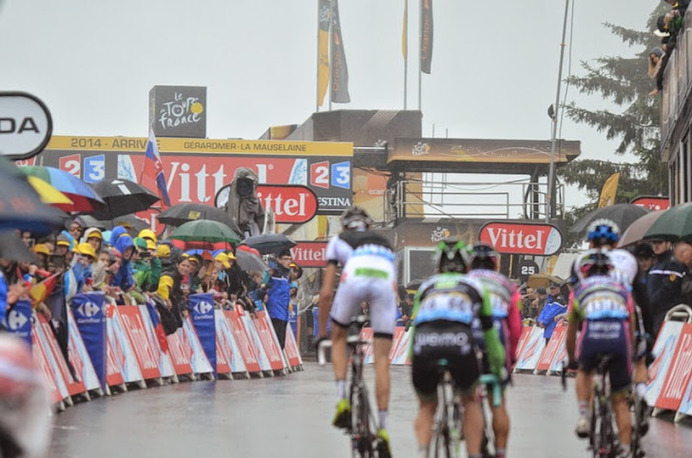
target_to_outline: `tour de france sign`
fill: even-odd
[[[550,256],[556,254],[562,246],[562,235],[556,226],[548,224],[493,222],[489,222],[481,228],[479,235],[480,240],[495,247],[496,251],[500,253],[542,256]]]

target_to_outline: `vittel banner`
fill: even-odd
[[[206,87],[188,86],[154,86],[149,92],[150,106],[149,124],[153,127],[155,137],[179,137],[206,138],[206,108],[207,102]]]
[[[232,140],[157,138],[168,190],[173,205],[180,203],[201,203],[214,206],[217,193],[232,182],[235,170],[240,167],[249,167],[256,173],[260,185],[287,186],[285,188],[262,194],[262,203],[275,209],[275,214],[293,223],[307,221],[315,204],[317,214],[338,215],[353,204],[352,179],[351,175],[353,148],[351,143]],[[43,165],[60,168],[90,183],[117,178],[140,182],[147,139],[128,137],[84,137],[54,136],[43,153],[38,156]]]
[[[483,242],[493,245],[499,253],[546,256],[550,256],[558,252],[562,245],[562,236],[557,227],[547,224],[489,222],[482,227],[479,234],[479,239]]]

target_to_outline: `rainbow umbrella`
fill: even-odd
[[[36,192],[43,203],[65,210],[69,210],[73,203],[65,194],[59,191],[43,180],[34,176],[28,176],[27,180]]]
[[[43,166],[20,166],[19,168],[25,175],[40,178],[68,197],[73,203],[68,210],[72,212],[92,212],[104,206],[104,202],[94,190],[77,177],[67,172],[56,168]]]

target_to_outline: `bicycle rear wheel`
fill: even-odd
[[[450,431],[450,419],[447,402],[446,395],[442,395],[442,399],[438,398],[438,406],[433,431],[433,435],[431,443],[432,447],[432,456],[435,458],[452,458],[452,453]],[[444,386],[441,391],[444,393]]]
[[[352,456],[362,458],[374,458],[373,437],[370,426],[370,409],[367,391],[364,386],[353,385],[350,393],[352,409],[352,429],[351,433],[352,445]]]

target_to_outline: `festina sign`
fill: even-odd
[[[298,241],[296,245],[292,249],[294,261],[301,267],[326,267],[326,250],[327,242],[323,241]]]
[[[556,226],[546,224],[491,222],[484,225],[480,230],[479,237],[481,241],[492,245],[500,253],[530,255],[549,256],[558,252],[562,245],[562,235]]]
[[[317,212],[318,205],[315,193],[307,187],[298,185],[257,185],[257,196],[265,209],[272,209],[277,223],[304,223],[312,219]]]

